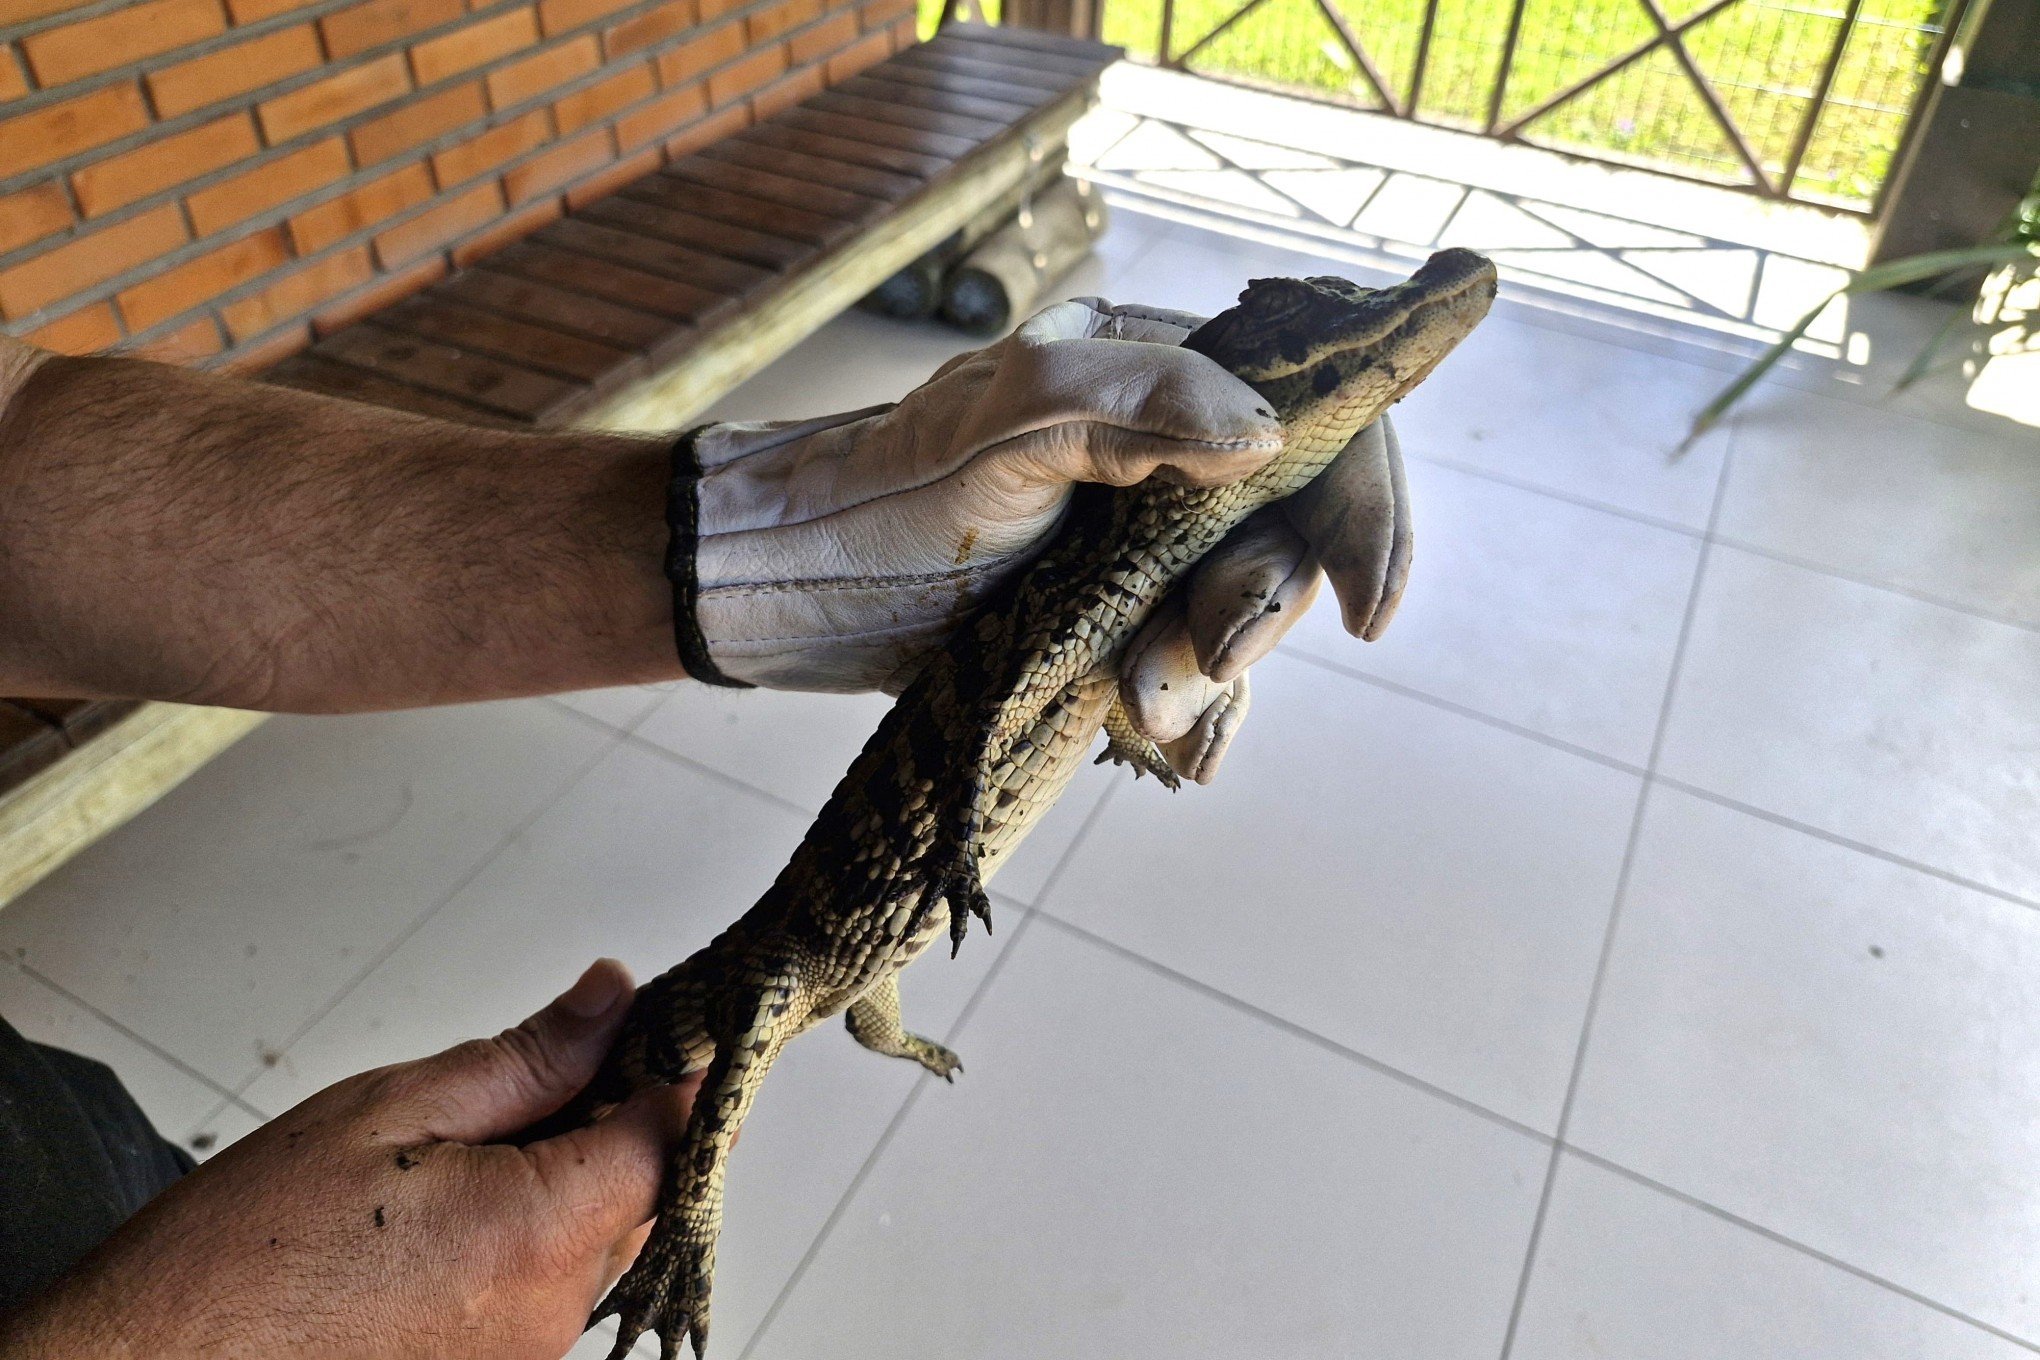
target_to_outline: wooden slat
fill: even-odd
[[[580,290],[600,299],[698,326],[736,306],[734,296],[576,252],[527,241],[489,258],[487,268],[565,289]]]
[[[706,185],[692,178],[669,180],[685,189],[684,201],[699,215],[770,234],[789,236],[815,246],[823,246],[848,237],[856,230],[856,224]]]
[[[788,114],[746,129],[737,136],[746,143],[834,159],[845,163],[865,166],[924,181],[939,176],[953,162],[942,157],[828,134],[793,125]]]
[[[524,321],[627,350],[647,351],[664,344],[686,327],[680,322],[591,296],[585,291],[573,291],[493,271],[486,260],[481,267],[462,271],[433,289],[431,295],[448,297]]]
[[[684,246],[587,221],[568,219],[542,230],[533,239],[552,246],[611,261],[736,299],[771,278],[771,270]]]
[[[1046,70],[1034,65],[987,59],[972,48],[931,40],[906,49],[883,66],[889,74],[904,70],[933,72],[968,79],[986,79],[1010,86],[1032,89],[1044,98],[1062,94],[1089,83],[1097,77],[1058,70]]]
[[[525,368],[585,384],[623,376],[641,360],[636,353],[472,307],[443,296],[426,295],[410,299],[375,314],[379,326],[452,345],[470,353],[507,360]]]
[[[1051,34],[1022,27],[960,23],[944,27],[941,35],[958,41],[973,42],[1010,54],[1016,51],[1055,57],[1060,60],[1085,63],[1095,72],[1122,56],[1122,50],[1110,44],[1061,34]]]
[[[1099,68],[1086,58],[1020,48],[1007,50],[944,32],[920,46],[934,55],[963,57],[973,61],[1009,69],[1025,69],[1071,77],[1078,85],[1096,78]]]
[[[695,153],[666,167],[664,177],[739,195],[856,226],[867,222],[889,206],[885,200]]]
[[[522,420],[534,421],[575,395],[580,385],[378,326],[372,318],[335,333],[320,344],[318,352],[322,356]]]
[[[997,99],[1031,109],[1047,101],[1062,90],[1043,86],[1014,83],[1002,78],[1000,68],[983,66],[969,72],[953,69],[942,64],[917,64],[900,59],[874,70],[873,74],[889,82],[916,85]]]
[[[790,127],[844,139],[897,148],[951,162],[974,151],[977,143],[968,138],[949,136],[894,124],[829,112],[803,105],[783,113],[774,121]]]
[[[631,195],[615,195],[583,208],[579,217],[647,236],[660,238],[769,269],[781,270],[810,258],[814,248],[808,244],[699,215],[676,206],[690,201],[693,186],[648,175],[644,184],[632,187]]]
[[[264,373],[263,380],[272,384],[364,402],[420,415],[501,428],[517,423],[495,412],[415,387],[402,381],[324,358],[316,351],[296,355]]]
[[[814,109],[909,127],[967,140],[975,146],[1003,132],[1003,125],[997,121],[938,112],[867,97],[845,94],[830,90],[813,97],[806,103]]]
[[[861,75],[834,86],[845,93],[890,102],[902,103],[935,111],[985,119],[997,123],[1015,122],[1025,117],[1033,107],[1032,101],[1016,104],[1002,100],[869,75]]]
[[[876,169],[868,166],[751,141],[740,135],[707,146],[698,154],[759,170],[772,171],[835,187],[889,203],[917,191],[923,182],[919,178]]]

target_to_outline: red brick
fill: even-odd
[[[697,20],[694,0],[668,0],[657,8],[635,16],[608,30],[604,36],[604,50],[609,59],[639,51],[677,36],[696,26]]]
[[[318,67],[323,61],[317,35],[309,24],[280,31],[147,74],[145,79],[159,115],[168,118],[266,86]]]
[[[744,50],[744,40],[740,23],[728,23],[659,54],[657,61],[662,83],[669,88],[680,85],[737,56]]]
[[[259,372],[304,349],[312,341],[309,325],[297,324],[267,339],[233,351],[219,367],[224,371],[245,375]]]
[[[194,228],[201,236],[212,234],[345,178],[352,168],[341,138],[335,137],[310,145],[187,196],[186,201]]]
[[[658,148],[651,148],[640,154],[618,163],[569,189],[566,196],[569,209],[576,210],[610,195],[625,186],[657,170],[664,158]]]
[[[20,318],[177,248],[188,239],[181,214],[175,205],[167,204],[73,241],[0,272],[0,316]]]
[[[538,29],[534,10],[528,5],[472,24],[440,37],[417,44],[411,50],[412,67],[420,84],[429,84],[491,62],[538,42]]]
[[[498,111],[548,92],[596,69],[601,63],[599,47],[594,35],[583,35],[565,43],[558,44],[491,72],[485,78],[492,107]]]
[[[392,53],[360,66],[354,67],[258,105],[258,114],[266,139],[274,145],[400,97],[411,88],[402,54]]]
[[[618,111],[651,95],[658,87],[650,62],[645,62],[563,97],[552,107],[560,135],[565,136],[602,121]]]
[[[547,38],[593,22],[638,2],[638,0],[540,0],[539,9],[542,28]]]
[[[546,110],[537,109],[431,156],[434,177],[442,190],[492,171],[509,161],[545,143],[552,133]]]
[[[918,18],[911,12],[894,22],[891,28],[892,49],[895,53],[902,52],[915,45],[919,42],[918,29]]]
[[[747,0],[697,0],[701,21],[707,23],[742,7]]]
[[[860,73],[890,55],[892,43],[888,34],[882,32],[868,35],[829,59],[826,65],[826,79],[833,85]]]
[[[287,227],[299,255],[311,255],[346,237],[425,202],[431,198],[435,188],[428,168],[422,161],[375,179],[292,217]]]
[[[90,0],[0,0],[0,26],[9,26],[60,13],[83,5]]]
[[[461,0],[366,0],[366,2],[322,17],[318,22],[330,59],[344,59],[385,44],[397,41],[453,21],[465,12]]]
[[[129,331],[145,330],[193,308],[210,303],[221,294],[276,267],[290,257],[282,227],[272,227],[199,256],[117,294],[116,302]]]
[[[397,155],[469,123],[480,122],[488,113],[480,82],[471,82],[406,102],[392,112],[356,126],[347,134],[359,165],[367,167]]]
[[[246,113],[238,113],[156,141],[74,172],[70,183],[86,216],[98,216],[255,154],[260,146],[252,121]]]
[[[134,347],[131,352],[142,357],[166,363],[186,365],[219,352],[224,346],[217,321],[209,314],[192,319],[176,329]]]
[[[149,119],[138,88],[129,81],[0,121],[0,165],[9,176],[21,174],[126,136],[145,127]]]
[[[750,102],[754,121],[764,121],[822,91],[826,86],[820,67],[809,67],[799,71],[753,95]]]
[[[545,199],[505,215],[479,233],[464,240],[452,249],[454,265],[464,268],[558,219],[563,213],[559,199]]]
[[[25,334],[22,338],[46,349],[68,355],[86,355],[109,349],[121,339],[121,332],[111,304],[100,302],[70,313]]]
[[[753,12],[745,18],[748,40],[752,46],[762,45],[818,17],[822,8],[820,0],[776,0],[776,2]]]
[[[0,44],[0,102],[20,98],[29,92],[29,88],[11,44]]]
[[[509,171],[504,177],[504,185],[513,204],[522,203],[559,187],[613,159],[613,144],[609,132],[605,127],[559,143],[549,150]]]
[[[59,182],[44,182],[12,195],[0,196],[0,252],[10,251],[69,227],[74,222],[70,203]]]
[[[434,256],[406,269],[385,275],[379,282],[316,314],[312,323],[314,332],[322,338],[413,294],[446,276],[447,266],[442,258]]]
[[[368,246],[361,245],[333,254],[285,276],[246,297],[220,308],[230,336],[239,343],[285,322],[303,317],[331,299],[370,280],[376,274]]]
[[[783,47],[773,45],[719,70],[709,77],[710,104],[719,106],[728,103],[765,85],[784,71],[787,66]]]
[[[503,207],[502,193],[494,182],[488,182],[443,200],[431,209],[377,236],[374,243],[378,261],[386,269],[405,263],[489,222],[499,215]]]
[[[792,37],[789,41],[789,52],[792,62],[797,65],[805,65],[845,49],[858,38],[859,31],[855,16],[848,13],[838,13]]]
[[[750,124],[750,111],[746,105],[734,105],[688,126],[665,143],[665,152],[669,159],[677,160],[738,131]]]
[[[705,89],[697,82],[669,92],[619,118],[614,126],[620,148],[626,152],[656,141],[706,110]]]
[[[224,33],[227,24],[219,0],[147,0],[99,17],[44,31],[22,41],[22,47],[37,82],[44,88],[88,77]]]
[[[903,16],[912,17],[916,10],[916,0],[864,0],[861,6],[862,22],[866,32],[878,30],[894,20]]]
[[[304,8],[317,0],[226,0],[228,10],[236,25],[246,25]]]

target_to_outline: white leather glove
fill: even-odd
[[[802,421],[711,425],[694,434],[694,645],[682,651],[697,678],[771,687],[845,692],[902,689],[927,651],[1043,545],[1080,480],[1128,486],[1152,474],[1192,484],[1222,484],[1251,473],[1280,449],[1280,430],[1263,398],[1208,358],[1175,347],[1200,318],[1082,298],[1045,309],[1004,340],[952,360],[897,405]],[[1269,650],[1315,595],[1322,565],[1333,574],[1351,631],[1371,637],[1385,624],[1399,592],[1409,537],[1394,437],[1376,426],[1308,489],[1242,524],[1138,638],[1123,669],[1126,708],[1187,778],[1209,780],[1245,708],[1245,668]]]

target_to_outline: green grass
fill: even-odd
[[[1889,169],[1910,106],[1918,91],[1945,0],[1865,0],[1794,184],[1795,197],[1867,207]],[[1840,0],[1740,0],[1686,31],[1685,45],[1774,182],[1780,178],[1843,18]],[[1522,136],[1541,145],[1747,184],[1748,171],[1673,56],[1664,47],[1526,126]],[[1266,0],[1191,60],[1191,70],[1365,107],[1381,104],[1313,0]],[[1507,123],[1654,34],[1643,0],[1527,0],[1500,113]],[[1510,13],[1510,0],[1439,0],[1417,113],[1424,121],[1480,129],[1486,124]],[[1406,98],[1424,13],[1424,0],[1334,0],[1396,100]],[[1142,60],[1155,60],[1164,0],[1104,0],[1104,37]],[[1179,55],[1238,9],[1241,0],[1176,0],[1170,49]],[[1672,21],[1701,9],[1705,0],[1667,0]]]

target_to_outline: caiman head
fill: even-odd
[[[1182,344],[1219,362],[1265,395],[1285,428],[1285,452],[1278,463],[1324,462],[1420,382],[1485,317],[1497,289],[1494,264],[1475,252],[1455,247],[1435,253],[1406,282],[1372,290],[1334,276],[1254,280],[1240,295],[1238,304],[1199,327]]]

